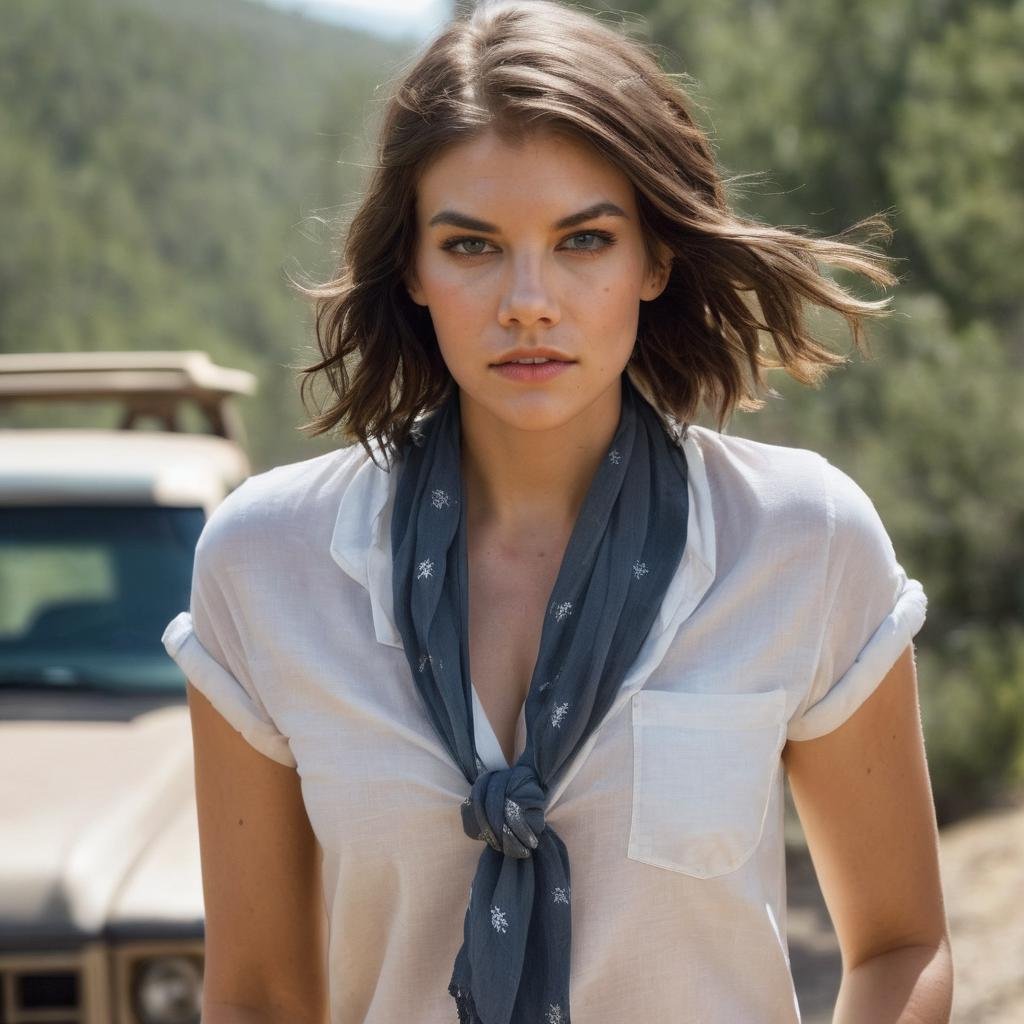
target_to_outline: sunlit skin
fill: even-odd
[[[669,251],[660,244],[661,265],[649,268],[631,180],[586,143],[546,131],[515,146],[490,133],[448,148],[422,173],[417,189],[417,242],[406,285],[413,300],[429,309],[442,355],[460,391],[464,481],[473,516],[509,538],[527,537],[541,528],[558,534],[571,526],[619,421],[620,379],[635,344],[641,302],[655,299],[668,284]],[[551,380],[525,382],[506,379],[491,365],[516,347],[554,347],[575,363]],[[607,209],[569,226],[555,227],[558,221],[601,204],[614,204],[622,213]],[[443,214],[452,211],[491,225],[491,231],[445,223]]]

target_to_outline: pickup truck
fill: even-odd
[[[168,620],[188,604],[195,543],[211,511],[251,473],[233,397],[256,390],[252,374],[214,365],[203,352],[0,354],[0,792],[0,1024],[199,1024],[203,966],[203,908],[190,727],[183,675],[162,647],[161,634]],[[37,421],[60,404],[105,403],[119,412],[113,426],[22,426],[6,425],[16,405],[25,410],[35,403]]]

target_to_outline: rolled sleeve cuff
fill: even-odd
[[[164,647],[168,654],[182,670],[188,681],[207,697],[220,714],[259,752],[284,765],[294,767],[296,763],[286,737],[281,734],[235,676],[216,660],[201,643],[194,632],[191,614],[184,610],[168,623],[161,638]]]
[[[893,608],[872,635],[848,670],[834,683],[825,696],[809,707],[801,716],[790,721],[786,738],[798,741],[813,739],[829,733],[846,721],[874,691],[888,673],[902,652],[921,628],[926,616],[927,599],[920,581],[908,578]]]

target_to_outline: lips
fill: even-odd
[[[498,375],[510,381],[529,382],[539,383],[553,379],[563,373],[567,373],[574,363],[573,361],[553,359],[542,363],[531,363],[505,362],[492,367]]]
[[[494,365],[507,365],[513,363],[517,365],[544,365],[545,363],[556,362],[569,362],[569,360],[564,360],[558,359],[549,358],[538,361],[531,359],[530,361],[515,359],[503,361]]]
[[[513,350],[505,354],[492,365],[503,365],[514,362],[520,359],[545,359],[555,362],[570,363],[575,361],[559,350],[543,347],[526,347]]]

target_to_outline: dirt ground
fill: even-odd
[[[1019,1024],[1024,1021],[1024,792],[1005,799],[1004,804],[940,829],[940,861],[954,964],[954,998],[952,1024]],[[842,971],[835,935],[791,806],[787,808],[787,873],[789,892],[788,926],[791,962],[804,1024],[829,1024]]]

